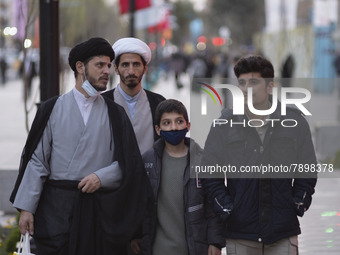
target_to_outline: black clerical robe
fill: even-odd
[[[68,193],[72,197],[76,196],[75,204],[72,208],[70,226],[70,230],[65,237],[69,237],[67,252],[70,255],[86,254],[93,255],[106,255],[122,254],[119,247],[126,246],[137,230],[137,227],[141,225],[148,204],[152,199],[149,185],[136,140],[131,124],[123,108],[109,99],[104,97],[108,110],[114,141],[114,159],[118,161],[120,167],[123,173],[123,179],[120,187],[116,190],[100,190],[92,194],[84,194],[76,190],[76,183],[59,181],[52,183],[48,181],[46,184],[46,191],[54,187],[64,190],[68,189],[73,191]],[[55,103],[58,97],[54,97],[41,105],[38,110],[29,134],[22,154],[18,177],[10,199],[13,203],[27,165],[36,147],[39,142]],[[34,231],[38,241],[48,243],[48,231],[45,230],[43,224],[39,224]],[[113,250],[117,246],[117,251]]]

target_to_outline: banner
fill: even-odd
[[[155,25],[152,25],[148,27],[148,32],[150,33],[154,33],[165,30],[170,28],[170,24],[169,19],[170,12],[169,10],[165,10],[165,15],[164,15],[162,20],[158,21],[160,22]]]
[[[135,11],[146,8],[151,6],[151,4],[150,0],[134,0],[135,6],[134,4],[134,9]],[[121,14],[129,13],[130,11],[130,0],[120,0]]]
[[[27,16],[27,0],[15,0],[13,3],[13,16],[14,24],[17,28],[17,33],[14,37],[14,38],[22,40],[26,39],[25,38],[25,28]]]
[[[149,0],[151,1],[151,5],[150,7],[139,10],[135,13],[135,24],[134,24],[136,29],[143,29],[158,25],[159,24],[167,20],[168,20],[169,12],[170,14],[169,6],[165,4],[163,0]]]

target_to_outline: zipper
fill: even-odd
[[[215,199],[214,199],[217,204],[222,210],[223,212],[227,212],[229,215],[231,211],[230,209],[225,209],[219,202],[215,196]]]

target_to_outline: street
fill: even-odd
[[[300,254],[314,254],[323,255],[340,254],[340,170],[335,170],[331,177],[333,178],[324,178],[320,175],[317,185],[311,208],[306,213],[304,217],[300,219],[302,233],[299,237]],[[25,141],[27,134],[25,127],[25,112],[24,110],[22,80],[11,80],[4,86],[0,86],[0,155],[0,170],[11,170],[16,171],[18,167],[21,151]],[[183,102],[190,113],[190,91],[188,77],[182,77],[186,85],[183,89],[178,91],[173,79],[170,75],[168,80],[160,79],[157,84],[153,87],[153,91],[162,94],[167,98],[174,98]],[[28,123],[31,124],[35,113],[35,107],[34,102],[38,102],[39,98],[38,94],[38,78],[34,79],[32,95],[35,100],[30,100],[28,107],[32,109],[28,116]],[[65,92],[71,89],[73,85],[73,74],[68,73],[69,82],[65,88]],[[2,225],[5,218],[8,218],[8,215],[0,215]]]

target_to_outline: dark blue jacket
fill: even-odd
[[[227,179],[226,186],[224,178],[203,179],[203,186],[216,213],[226,220],[226,238],[252,240],[268,244],[273,243],[281,239],[296,235],[301,233],[297,216],[302,216],[310,206],[316,183],[316,173],[299,173],[298,167],[317,164],[314,148],[308,123],[297,109],[287,109],[287,116],[281,116],[279,103],[277,110],[270,115],[270,119],[280,119],[274,122],[274,127],[268,126],[263,144],[255,128],[247,126],[248,120],[245,116],[233,116],[231,110],[224,110],[220,118],[228,120],[228,124],[212,126],[205,145],[202,166],[231,166],[236,172],[232,173],[226,173]],[[252,166],[258,166],[261,170],[262,166],[275,166],[287,169],[291,167],[291,172],[282,174],[274,173],[265,175],[261,173],[241,173],[240,170]],[[296,120],[296,127],[285,127],[281,124],[284,119]],[[230,125],[231,120],[238,123],[245,123],[246,128],[241,124]],[[284,125],[294,125],[293,121],[285,121]]]

